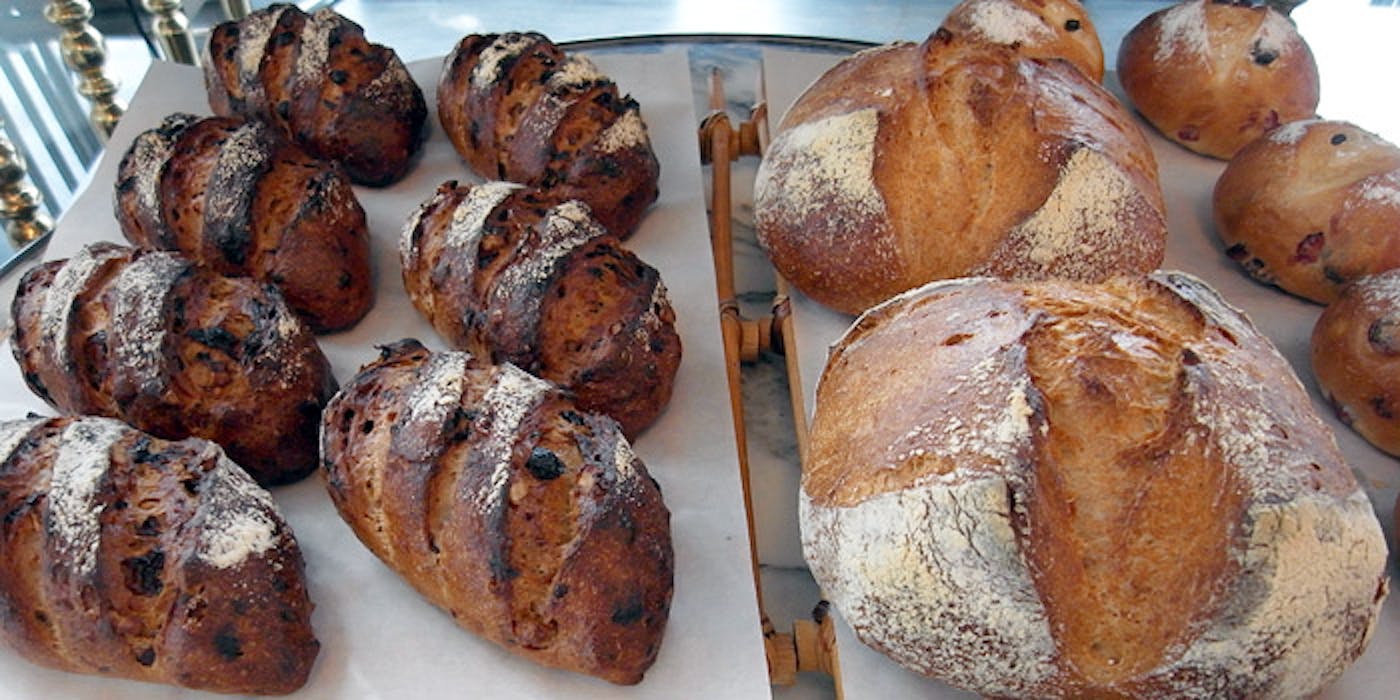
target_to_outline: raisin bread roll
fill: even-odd
[[[862,640],[911,668],[989,697],[1308,697],[1336,677],[1365,649],[1387,590],[1387,549],[1374,512],[1290,366],[1244,316],[1194,277],[1161,272],[1091,285],[1057,280],[1019,284],[983,278],[932,283],[866,312],[833,348],[818,388],[800,504],[804,551],[816,580]]]
[[[365,215],[346,178],[336,169],[311,157],[263,122],[172,114],[158,127],[139,134],[121,161],[117,177],[115,211],[125,237],[138,247],[177,250],[226,276],[248,276],[277,285],[289,305],[316,331],[334,330],[354,324],[370,310],[373,290]]]
[[[577,199],[587,203],[608,230],[624,238],[633,233],[646,209],[658,198],[659,167],[636,101],[620,94],[617,86],[584,56],[568,55],[539,33],[514,33],[465,36],[446,58],[438,89],[437,106],[439,119],[452,144],[473,171],[487,180],[501,179],[558,191],[559,199]]]
[[[558,192],[540,192],[503,181],[470,186],[448,181],[411,216],[400,239],[404,285],[414,305],[449,343],[500,363],[506,361],[572,391],[583,409],[607,414],[619,422],[630,439],[658,418],[668,403],[681,357],[681,343],[675,329],[675,315],[658,272],[635,256],[593,219],[587,206],[575,200],[557,200]]]
[[[941,26],[956,35],[967,39],[1014,47],[1025,56],[1044,59],[1061,58],[1068,61],[1096,83],[1102,82],[1104,74],[1104,55],[1096,29],[1084,7],[1076,0],[963,0],[950,11]]]
[[[1319,77],[1313,54],[1290,20],[1271,7],[1216,0],[1188,0],[1149,15],[1125,35],[1116,61],[1119,78],[1133,105],[1163,136],[1197,153],[1228,160],[1241,148],[1277,125],[1313,116],[1319,100]]]
[[[610,419],[578,409],[563,391],[508,364],[489,366],[462,352],[428,353],[417,341],[405,340],[382,348],[380,359],[364,367],[329,404],[322,423],[322,457],[332,501],[363,543],[431,602],[449,612],[460,626],[536,663],[591,675],[619,684],[637,684],[656,657],[669,613],[674,565],[667,511],[658,486]]]
[[[861,52],[841,62],[810,86],[783,119],[759,167],[754,186],[757,236],[780,272],[808,296],[839,311],[855,313],[900,292],[934,279],[983,274],[1019,279],[1058,277],[1090,281],[1157,268],[1164,254],[1166,221],[1153,152],[1133,120],[1109,94],[1067,63],[1024,58],[1012,48],[967,40],[941,28],[920,45],[895,44]]]
[[[67,260],[51,261],[30,269],[21,280],[11,309],[15,324],[12,349],[29,388],[62,413],[112,416],[167,440],[196,436],[217,442],[262,485],[297,481],[315,468],[320,410],[337,389],[331,368],[308,328],[287,308],[276,289],[245,278],[225,278],[169,252],[135,250],[109,243],[94,243]]]
[[[169,443],[104,417],[61,417],[0,422],[0,502],[6,515],[0,528],[0,598],[6,642],[27,659],[59,670],[172,684],[207,691],[244,694],[286,694],[304,685],[320,647],[310,625],[312,605],[307,596],[301,550],[269,494],[258,486],[215,445],[198,438]]]
[[[1286,124],[1241,150],[1220,175],[1212,195],[1215,226],[1228,255],[1258,280],[1276,285],[1293,294],[1324,303],[1334,300],[1346,284],[1366,275],[1400,267],[1400,148],[1351,124],[1337,121],[1307,120]]]
[[[1400,268],[1364,277],[1343,288],[1336,300],[1325,309],[1316,321],[1310,341],[1311,364],[1323,395],[1331,402],[1339,419],[1372,444],[1390,454],[1400,456]]]
[[[203,61],[210,106],[215,114],[267,120],[317,158],[337,162],[355,183],[378,186],[394,183],[408,171],[411,159],[423,143],[427,108],[422,92],[392,49],[366,41],[361,27],[326,7],[308,15],[291,4],[273,4],[237,20],[222,23],[212,28]]]

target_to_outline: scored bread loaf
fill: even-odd
[[[139,250],[104,242],[87,245],[70,259],[50,261],[29,270],[21,280],[11,309],[15,327],[11,347],[29,388],[62,413],[112,416],[167,440],[195,436],[217,442],[262,485],[291,482],[315,470],[320,411],[337,387],[330,367],[308,328],[287,308],[276,289],[245,278],[224,278],[171,252]]]
[[[1335,300],[1347,284],[1361,277],[1400,266],[1400,148],[1348,122],[1304,120],[1283,125],[1240,150],[1221,173],[1213,192],[1213,219],[1227,255],[1260,281],[1276,285],[1289,292],[1324,304]]]
[[[405,287],[414,305],[450,344],[498,362],[508,362],[572,391],[582,409],[604,413],[618,421],[630,439],[658,418],[668,403],[681,357],[681,344],[675,329],[675,315],[658,272],[635,256],[593,219],[587,206],[575,200],[560,200],[554,191],[543,192],[504,182],[464,185],[449,180],[411,216],[401,235],[401,260]]]
[[[1102,82],[1104,74],[1104,55],[1096,29],[1084,7],[1076,0],[963,0],[948,13],[941,26],[954,34],[972,40],[1012,46],[1024,56],[1046,59],[1060,58],[1068,61],[1095,82]]]
[[[895,294],[931,280],[977,274],[1020,279],[1059,277],[1089,281],[1155,269],[1164,256],[1166,221],[1154,156],[1142,133],[1114,98],[1069,63],[1025,58],[1012,48],[969,39],[942,27],[920,45],[901,43],[863,51],[841,62],[811,85],[785,115],[759,167],[754,184],[754,214],[759,240],[782,275],[814,300],[843,312],[856,313]]]
[[[382,348],[380,359],[365,366],[330,403],[323,419],[322,456],[329,492],[341,515],[371,551],[462,627],[536,663],[592,675],[619,684],[637,684],[656,657],[669,612],[674,564],[667,511],[658,487],[611,419],[579,410],[563,391],[508,364],[488,366],[462,351],[431,354],[415,341],[405,340]]]
[[[313,158],[264,123],[226,118],[202,118],[187,114],[171,114],[158,127],[139,134],[121,161],[117,177],[115,211],[125,237],[138,247],[177,250],[226,276],[249,276],[278,286],[287,302],[316,331],[334,330],[354,324],[370,310],[373,292],[365,214],[345,177],[330,165]]]
[[[240,20],[220,23],[211,30],[202,65],[211,109],[219,116],[240,116],[268,121],[314,156],[340,164],[354,183],[385,186],[403,177],[423,142],[427,110],[423,93],[392,49],[366,41],[362,27],[326,7],[307,15],[294,5],[277,3],[255,11]]]
[[[269,494],[259,487],[214,444],[197,438],[168,443],[106,417],[59,417],[0,422],[0,506],[5,514],[0,532],[0,610],[4,618],[3,633],[9,645],[34,663],[66,671],[165,683],[221,693],[286,694],[304,685],[320,647],[313,633],[302,556],[295,539]]]
[[[1242,147],[1280,124],[1312,117],[1319,101],[1319,72],[1309,47],[1288,17],[1265,4],[1211,0],[1187,0],[1150,14],[1128,32],[1121,43],[1117,61],[1118,77],[1133,106],[1166,138],[1200,154],[1228,160]]]
[[[464,36],[445,60],[438,89],[437,104],[439,120],[458,153],[475,173],[488,180],[506,180],[558,191],[561,199],[578,199],[590,205],[599,221],[617,236],[627,237],[634,231],[646,209],[658,198],[659,166],[636,100],[626,95],[585,56],[568,55],[540,33],[508,33]]]
[[[911,668],[990,697],[1309,697],[1363,653],[1387,590],[1387,549],[1372,507],[1288,364],[1246,318],[1198,280],[1175,272],[1091,284],[1056,281],[1014,283],[982,278],[932,283],[870,310],[834,345],[818,387],[800,504],[804,552],[819,585],[863,641]]]

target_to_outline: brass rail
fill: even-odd
[[[77,72],[79,77],[77,89],[91,104],[89,119],[103,140],[110,136],[125,109],[115,99],[117,85],[105,76],[106,47],[103,35],[89,24],[94,12],[88,0],[54,0],[45,6],[44,15],[49,22],[59,26],[62,31],[60,42],[62,55],[69,68]]]

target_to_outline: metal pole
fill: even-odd
[[[182,0],[142,0],[142,5],[155,16],[152,27],[168,60],[191,65],[199,65],[198,53],[189,26],[189,22],[182,10]]]
[[[90,121],[104,140],[111,134],[124,111],[123,107],[115,101],[116,84],[105,76],[103,69],[106,58],[105,42],[100,32],[91,26],[92,9],[88,0],[55,0],[46,5],[44,13],[46,19],[62,29],[61,50],[65,63],[80,76],[77,89],[91,104]]]

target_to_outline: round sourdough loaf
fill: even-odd
[[[965,0],[952,8],[941,26],[956,34],[991,43],[1016,47],[1023,55],[1038,58],[1064,58],[1097,83],[1101,82],[1104,74],[1104,56],[1096,29],[1084,7],[1076,0]]]
[[[1227,254],[1257,279],[1324,304],[1335,299],[1344,285],[1360,277],[1400,266],[1400,148],[1347,122],[1305,120],[1286,124],[1243,148],[1228,164],[1216,184],[1213,196],[1214,222]]]
[[[1344,288],[1337,300],[1326,308],[1316,322],[1311,339],[1311,363],[1320,388],[1332,403],[1339,418],[1374,445],[1393,455],[1400,455],[1400,299],[1400,270],[1390,270],[1374,276],[1364,277]]]
[[[1090,285],[1061,281],[1014,283],[981,278],[929,284],[866,312],[834,347],[819,385],[799,508],[805,554],[816,580],[863,641],[913,669],[984,695],[998,697],[1296,697],[1309,695],[1340,674],[1365,648],[1387,589],[1386,546],[1375,514],[1288,364],[1248,320],[1195,278],[1171,272]]]
[[[1089,281],[1155,269],[1163,258],[1166,225],[1154,154],[1131,118],[1109,94],[1065,61],[1024,58],[1014,48],[968,39],[942,28],[921,44],[895,44],[861,52],[841,62],[811,85],[784,118],[758,170],[754,187],[757,234],[778,270],[809,297],[843,312],[856,313],[900,292],[932,280],[978,274],[1023,279],[1062,277]]]
[[[1313,116],[1319,100],[1319,76],[1311,50],[1285,15],[1267,6],[1217,0],[1189,0],[1149,15],[1122,39],[1116,65],[1123,88],[1136,108],[1167,138],[1195,152],[1227,160],[1241,148],[1279,124]]]

